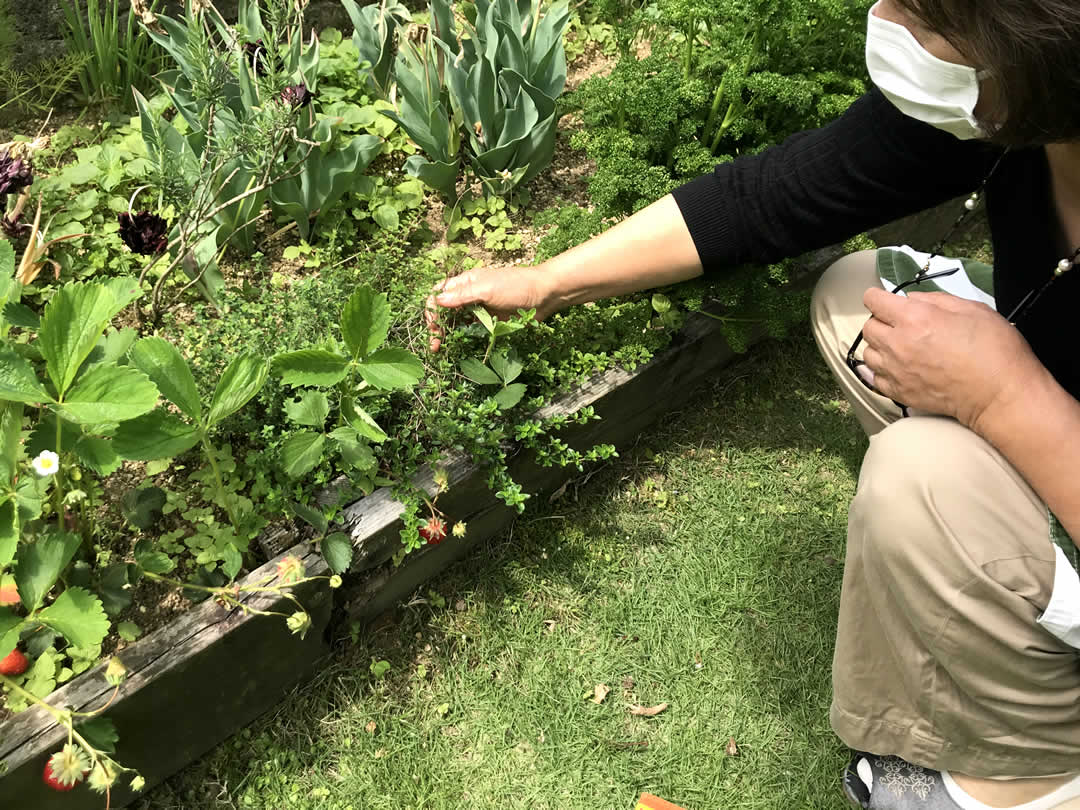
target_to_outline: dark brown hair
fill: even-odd
[[[898,4],[947,40],[977,67],[991,70],[1004,104],[1005,121],[982,122],[994,142],[1010,145],[1032,145],[1080,139],[1080,3],[1075,0],[895,0]]]

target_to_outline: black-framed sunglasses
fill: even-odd
[[[1069,258],[1061,261],[1049,279],[1039,286],[1028,292],[1005,318],[1012,326],[1017,326],[1028,313],[1032,311],[1034,305],[1042,296],[1044,292],[1080,258],[1080,247]],[[863,330],[860,330],[846,354],[846,364],[860,382],[871,391],[880,395],[879,391],[859,373],[859,367],[866,365],[863,360],[854,356],[863,339]],[[959,267],[929,273],[931,255],[925,266],[911,279],[897,285],[891,292],[896,294],[907,288],[932,279],[949,276],[959,271]],[[908,406],[895,400],[891,400],[900,409],[902,417],[909,417]]]

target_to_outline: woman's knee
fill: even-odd
[[[865,250],[845,255],[828,267],[816,283],[811,300],[811,322],[816,332],[835,317],[849,316],[855,312],[866,313],[861,301],[867,288],[878,283],[876,271],[876,250]]]
[[[865,549],[888,566],[912,565],[917,559],[944,564],[952,554],[988,560],[1013,554],[1050,553],[1045,528],[1045,508],[1024,481],[986,441],[953,419],[936,416],[919,416],[895,421],[872,438],[860,472],[858,489],[851,507],[852,522],[860,527]]]

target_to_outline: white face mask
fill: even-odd
[[[866,62],[870,77],[888,99],[905,114],[951,133],[961,139],[981,138],[985,133],[973,114],[979,95],[979,82],[988,72],[977,72],[974,68],[945,61],[928,52],[905,26],[874,15],[875,3],[868,15],[866,50]]]

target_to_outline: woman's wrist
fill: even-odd
[[[697,251],[674,198],[668,195],[601,234],[538,266],[543,298],[554,312],[577,304],[672,284],[700,276],[703,271]]]

